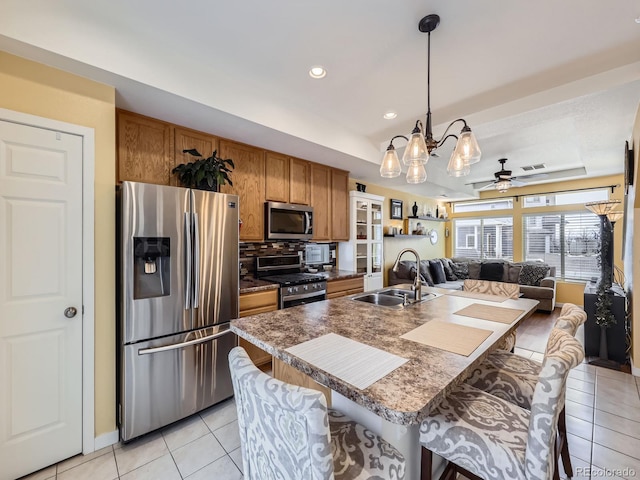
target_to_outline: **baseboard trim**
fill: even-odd
[[[114,431],[105,433],[95,438],[95,451],[99,450],[105,447],[118,443],[119,439],[119,429]]]

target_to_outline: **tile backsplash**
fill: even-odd
[[[280,242],[248,243],[242,241],[239,245],[240,277],[241,279],[247,276],[255,276],[255,258],[262,256],[287,255],[297,254],[301,251],[304,258],[305,246],[308,242],[294,241],[282,241]],[[332,265],[336,265],[335,251],[337,247],[337,243],[329,243],[330,257]]]

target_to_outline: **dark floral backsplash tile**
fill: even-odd
[[[247,276],[253,276],[255,273],[255,258],[263,256],[286,255],[294,255],[301,251],[304,256],[306,242],[300,242],[294,241],[288,242],[285,241],[281,242],[251,243],[239,243],[239,250],[240,272],[240,280]],[[337,243],[329,243],[329,247],[330,251],[335,251],[337,247]],[[332,264],[335,266],[335,255],[330,255]]]

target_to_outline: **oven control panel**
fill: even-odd
[[[284,287],[283,288],[284,293],[288,295],[295,295],[309,292],[320,291],[326,290],[326,282],[320,282],[316,283],[311,283],[307,284]]]

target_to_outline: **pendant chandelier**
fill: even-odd
[[[430,104],[430,34],[438,26],[440,19],[439,15],[432,14],[424,17],[419,23],[419,31],[428,35],[427,60],[428,67],[427,74],[427,102],[426,127],[424,131],[422,122],[418,120],[409,138],[403,135],[397,135],[392,138],[383,158],[380,170],[381,177],[393,178],[401,174],[401,166],[393,142],[396,138],[403,138],[408,142],[403,155],[403,164],[408,167],[407,176],[407,183],[422,183],[426,181],[427,177],[425,166],[431,156],[437,156],[433,151],[444,143],[448,138],[453,137],[457,142],[449,160],[447,171],[450,176],[457,177],[469,175],[471,165],[480,161],[481,153],[476,138],[465,120],[461,118],[451,122],[439,141],[433,138]],[[457,122],[463,122],[463,127],[459,135],[447,134],[450,128]]]

